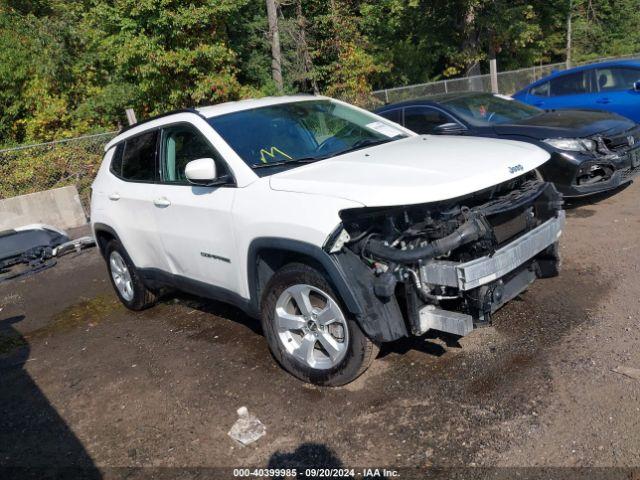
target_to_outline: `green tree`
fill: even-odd
[[[88,105],[79,107],[84,111],[113,117],[126,106],[133,107],[143,117],[178,108],[239,98],[244,92],[237,78],[236,56],[228,44],[228,30],[244,3],[237,0],[207,0],[193,1],[188,4],[175,0],[116,0],[112,2],[98,2],[86,13],[88,48],[92,53],[83,69],[88,72],[94,93],[87,99]]]
[[[140,119],[172,109],[278,92],[272,77],[266,2],[251,0],[37,0],[0,0],[0,146],[114,129],[124,122],[124,108],[133,107]],[[488,70],[488,58],[496,57],[500,71],[565,60],[569,1],[541,2],[530,0],[279,0],[277,13],[281,36],[284,93],[318,92],[365,104],[372,89],[412,84]],[[640,11],[636,0],[572,0],[574,60],[640,52]]]
[[[573,33],[574,59],[577,61],[595,58],[603,56],[612,56],[634,54],[640,52],[640,11],[637,0],[574,0],[572,12],[573,16]]]
[[[20,142],[26,139],[43,139],[53,131],[63,134],[73,134],[72,117],[69,111],[69,97],[73,90],[74,79],[69,67],[73,62],[69,31],[66,25],[70,18],[54,14],[50,4],[43,2],[19,3],[21,7],[20,11],[8,5],[0,5],[0,104],[2,108],[0,114],[0,143]]]

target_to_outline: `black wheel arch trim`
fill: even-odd
[[[122,244],[120,238],[113,228],[108,225],[101,223],[94,223],[93,226],[94,235],[97,237],[99,232],[103,232],[108,234],[112,236]],[[100,243],[98,238],[95,238],[96,242],[101,254],[104,256],[104,246]]]
[[[260,311],[261,294],[258,283],[258,259],[262,251],[271,250],[304,255],[313,259],[321,265],[349,311],[356,319],[367,335],[374,340],[381,342],[394,340],[407,335],[406,325],[395,297],[385,302],[373,295],[373,279],[373,275],[360,260],[351,252],[343,252],[339,254],[329,254],[316,245],[296,240],[278,237],[261,237],[253,240],[248,248],[247,273],[251,310]]]
[[[363,310],[348,285],[347,280],[337,264],[330,255],[317,246],[309,243],[280,237],[260,237],[252,241],[248,250],[247,276],[251,301],[259,312],[260,306],[260,296],[258,281],[258,259],[261,251],[274,250],[305,255],[310,257],[319,262],[326,272],[350,312],[356,315],[361,314]]]

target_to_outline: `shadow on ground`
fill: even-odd
[[[628,188],[631,184],[631,182],[620,186],[612,190],[587,196],[575,198],[566,198],[564,206],[569,216],[582,217],[587,217],[592,216],[595,212],[588,210],[589,214],[581,214],[581,211],[576,209],[590,205],[595,205],[616,195]]]
[[[378,358],[383,358],[391,353],[404,354],[412,350],[418,351],[435,357],[439,357],[446,353],[447,349],[432,340],[438,339],[445,343],[446,347],[453,348],[461,348],[459,341],[460,337],[442,332],[432,330],[419,337],[411,336],[402,338],[393,342],[386,343],[382,345]]]
[[[71,478],[100,479],[101,475],[82,444],[30,376],[25,367],[30,351],[29,343],[14,326],[26,317],[20,315],[0,320],[0,403],[2,414],[0,418],[0,478]]]
[[[163,298],[163,302],[167,304],[176,303],[195,310],[217,317],[230,320],[247,328],[257,335],[262,335],[262,330],[260,321],[249,316],[241,310],[233,305],[179,292],[180,293],[174,293]]]
[[[331,472],[331,469],[339,469],[344,467],[342,462],[335,452],[323,444],[313,443],[303,443],[297,447],[295,451],[291,452],[276,452],[272,454],[269,460],[267,469],[288,470],[296,469],[296,478],[316,478],[320,479],[337,478],[352,478],[348,476],[342,477],[334,475],[340,472]],[[272,477],[274,479],[282,479],[290,477],[292,475],[281,475]],[[313,475],[307,476],[305,472],[306,469],[316,470]],[[320,473],[315,469],[321,469]]]

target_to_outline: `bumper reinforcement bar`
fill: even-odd
[[[565,212],[561,210],[557,216],[547,221],[496,251],[492,256],[486,256],[463,263],[441,260],[433,260],[426,263],[420,268],[421,281],[428,284],[455,287],[462,291],[470,290],[498,279],[515,269],[557,241],[565,224]]]

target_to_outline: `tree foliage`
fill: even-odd
[[[124,109],[130,107],[142,118],[172,109],[276,93],[271,74],[271,58],[265,1],[257,0],[0,0],[0,146],[114,129],[124,121]],[[316,91],[362,104],[372,89],[416,83],[487,70],[487,60],[495,56],[501,70],[565,60],[566,22],[570,6],[573,25],[573,60],[640,52],[640,13],[636,0],[562,0],[558,2],[538,2],[531,0],[280,0],[278,12],[285,93]]]

